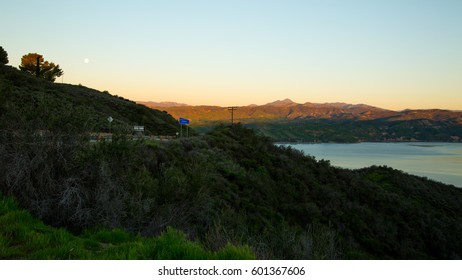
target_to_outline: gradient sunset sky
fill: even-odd
[[[10,65],[18,67],[22,55],[32,52],[43,54],[45,59],[59,64],[66,74],[56,81],[83,85],[138,101],[171,101],[197,105],[234,105],[263,104],[279,99],[289,98],[296,102],[331,102],[362,103],[395,110],[431,108],[462,110],[462,0],[303,0],[270,0],[126,1],[37,1],[11,0],[2,2],[0,21],[0,44],[9,54]]]

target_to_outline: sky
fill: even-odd
[[[0,30],[0,45],[8,52],[10,65],[17,67],[23,55],[32,52],[42,54],[46,60],[59,64],[65,74],[55,82],[79,84],[137,101],[168,101],[197,105],[242,106],[252,104],[263,104],[287,98],[299,103],[344,102],[354,104],[366,104],[394,110],[436,108],[462,111],[462,1],[458,0],[260,0],[234,0],[102,1],[8,0],[1,3]]]

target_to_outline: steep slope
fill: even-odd
[[[144,125],[147,133],[166,135],[174,135],[177,129],[176,121],[167,113],[145,107],[129,100],[82,86],[52,83],[35,77],[8,66],[0,65],[0,102],[1,110],[0,115],[4,120],[3,128],[20,129],[26,125],[36,127],[30,129],[50,130],[72,132],[92,132],[107,131],[109,127],[108,116],[112,117],[113,121],[111,129],[116,132],[130,133],[133,125]]]

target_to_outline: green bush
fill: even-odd
[[[92,231],[88,230],[80,235],[74,235],[63,229],[56,229],[45,225],[17,206],[13,199],[4,197],[0,195],[0,259],[255,259],[254,255],[248,247],[237,247],[228,245],[217,252],[206,251],[200,244],[187,240],[185,233],[169,228],[158,237],[145,238],[133,235],[121,229],[109,230],[105,229]]]

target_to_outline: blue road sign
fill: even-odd
[[[183,118],[179,118],[179,124],[185,125],[189,125],[190,121],[187,119]]]

